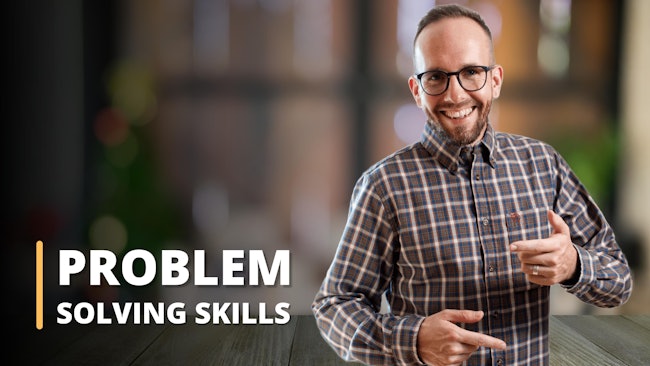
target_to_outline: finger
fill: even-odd
[[[447,355],[450,359],[456,357],[466,357],[464,358],[470,357],[472,353],[476,352],[480,347],[466,343],[454,342],[453,344],[448,346],[443,349],[443,353]],[[464,359],[459,359],[460,362],[464,361]]]
[[[538,264],[528,264],[524,266],[527,267],[527,270],[523,271],[529,275],[536,276],[543,276],[542,273],[541,273],[544,267]]]
[[[536,253],[529,251],[521,251],[517,253],[517,254],[522,264],[532,266],[532,265],[549,266],[554,266],[557,262],[557,255],[551,252],[541,253]]]
[[[494,348],[502,350],[506,350],[506,344],[503,340],[483,334],[466,330],[461,328],[459,334],[461,337],[460,342],[481,347],[485,347]]]
[[[553,228],[554,234],[561,234],[570,235],[570,230],[568,226],[564,221],[561,216],[560,216],[551,210],[548,210],[547,214],[549,222],[552,228]]]
[[[543,239],[524,240],[511,243],[510,248],[511,252],[520,252],[543,253],[551,252],[558,249],[556,240],[552,238],[541,238]],[[562,234],[570,236],[570,230],[568,226],[560,216],[551,210],[547,210],[547,216],[549,223],[553,230],[553,234]]]
[[[462,365],[462,363],[471,357],[471,355],[479,348],[475,346],[471,346],[467,345],[467,347],[472,347],[475,349],[474,350],[468,353],[454,355],[449,357],[447,361],[451,365]]]
[[[535,239],[533,240],[524,240],[511,243],[510,248],[511,252],[519,252],[544,253],[549,252],[553,250],[552,243],[548,243],[548,241],[544,239]]]
[[[537,255],[541,254],[550,253],[556,251],[562,247],[562,240],[558,240],[558,237],[553,236],[549,238],[544,239],[524,240],[511,243],[510,248],[511,252],[518,253],[526,253],[529,255]]]
[[[463,310],[449,309],[445,309],[439,313],[442,319],[455,323],[474,323],[479,321],[483,318],[484,314],[482,311]]]

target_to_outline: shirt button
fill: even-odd
[[[497,311],[495,311],[491,314],[493,318],[497,318],[499,316],[499,312]]]
[[[497,365],[503,365],[503,359],[499,358],[498,360],[497,358]]]
[[[475,178],[477,181],[480,180],[480,175],[478,172],[475,176]]]
[[[488,226],[489,222],[489,219],[486,217],[485,217],[481,218],[481,219],[483,226]]]
[[[490,265],[489,268],[488,266],[489,272],[494,272],[495,270],[494,266]]]

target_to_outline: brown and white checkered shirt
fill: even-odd
[[[468,361],[469,365],[535,365],[548,363],[549,287],[527,282],[517,256],[509,251],[509,244],[515,241],[548,237],[552,231],[545,212],[551,208],[568,223],[579,256],[580,276],[575,284],[562,287],[587,303],[605,307],[620,305],[629,297],[632,285],[629,267],[604,216],[561,156],[551,146],[530,138],[495,132],[490,125],[481,142],[471,150],[439,138],[427,124],[421,141],[402,149],[374,165],[361,176],[354,189],[348,219],[335,257],[312,307],[323,336],[342,358],[372,364],[421,364],[416,347],[417,332],[424,317],[446,309],[482,310],[486,315],[480,322],[461,326],[504,340],[509,347],[504,351],[481,347]],[[381,297],[385,292],[390,308],[388,313],[380,313]]]

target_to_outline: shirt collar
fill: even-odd
[[[430,123],[426,123],[421,142],[425,148],[431,155],[436,160],[454,174],[457,170],[460,163],[460,155],[462,147],[454,142],[450,141],[436,133],[431,127]],[[495,132],[489,122],[486,131],[482,140],[475,148],[481,149],[486,160],[493,169],[496,163],[494,150],[496,142],[495,136]]]

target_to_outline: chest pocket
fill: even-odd
[[[515,241],[541,239],[549,237],[551,233],[551,227],[548,221],[547,208],[544,207],[540,208],[533,208],[520,211],[512,211],[507,213],[506,222],[508,230],[508,238],[511,243]]]

